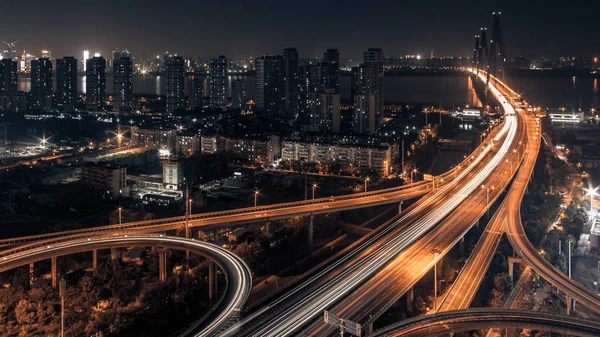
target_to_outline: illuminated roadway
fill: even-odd
[[[423,181],[415,183],[387,189],[355,194],[297,202],[283,203],[266,206],[252,207],[223,211],[189,215],[189,226],[199,228],[207,231],[219,228],[225,228],[245,223],[284,219],[299,216],[304,216],[335,212],[392,203],[421,196],[431,191],[433,183]],[[186,225],[186,216],[174,217],[104,226],[21,237],[0,239],[0,247],[5,247],[30,244],[34,245],[41,245],[79,238],[85,238],[96,235],[102,236],[113,235],[156,233],[179,229]],[[452,170],[440,176],[446,183],[455,177]],[[18,246],[17,250],[23,248]]]
[[[439,306],[438,311],[445,311],[467,309],[470,305],[475,295],[495,254],[502,236],[506,229],[507,221],[515,219],[514,214],[520,214],[520,204],[533,171],[539,150],[540,143],[539,139],[532,139],[539,134],[539,121],[528,115],[523,115],[528,130],[528,134],[534,136],[525,143],[525,153],[520,162],[515,158],[513,164],[516,166],[520,164],[517,174],[506,197],[491,219],[462,271],[447,292]]]
[[[495,136],[494,152],[488,146],[476,156],[469,168],[462,171],[455,180],[433,192],[389,226],[375,234],[344,261],[338,261],[337,269],[333,268],[313,277],[292,291],[293,295],[284,297],[250,316],[224,335],[279,336],[294,335],[296,331],[322,316],[324,310],[346,296],[357,287],[369,279],[399,253],[408,247],[416,240],[434,227],[460,205],[474,192],[481,193],[480,186],[497,168],[499,164],[504,162],[505,155],[510,151],[517,134],[517,118],[508,110],[503,127]],[[320,282],[315,280],[323,277]]]
[[[467,232],[489,207],[486,201],[488,191],[484,188],[478,188],[461,193],[469,196],[437,226],[395,257],[388,265],[333,308],[327,308],[339,317],[352,320],[361,324],[366,328],[381,315],[433,267],[435,257],[431,253],[432,248],[439,250],[438,260],[458,242],[463,235]],[[490,204],[506,184],[514,169],[511,161],[517,161],[518,152],[513,152],[514,147],[527,139],[526,129],[522,126],[515,125],[510,129],[515,132],[512,137],[504,141],[494,158],[498,159],[494,172],[483,186],[495,186],[494,192],[490,191]],[[337,329],[319,322],[308,328],[306,334],[312,336],[326,336],[335,334]],[[518,123],[512,107],[495,88],[491,88],[492,92],[503,106],[506,116],[506,123]],[[482,180],[477,182],[477,187],[481,185]]]
[[[372,336],[401,337],[420,337],[441,336],[466,331],[491,328],[527,328],[536,330],[549,331],[569,335],[588,337],[595,337],[600,336],[600,322],[568,316],[545,313],[499,309],[490,309],[486,308],[443,312],[432,315],[423,315],[402,321],[396,324],[388,326],[375,332]]]
[[[218,246],[205,242],[173,237],[145,235],[146,236],[127,236],[103,238],[99,237],[81,240],[74,240],[55,245],[32,249],[11,255],[0,259],[0,273],[15,268],[54,257],[101,249],[137,246],[148,246],[189,251],[203,256],[215,262],[226,274],[227,285],[223,296],[219,301],[205,316],[195,322],[182,336],[198,337],[213,336],[239,314],[251,291],[252,282],[250,269],[242,259],[229,251]]]

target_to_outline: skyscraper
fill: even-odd
[[[204,82],[198,73],[198,70],[196,70],[195,74],[189,78],[188,85],[188,101],[190,109],[199,108],[201,109],[203,106],[203,96]]]
[[[364,54],[364,65],[369,66],[367,85],[367,91],[374,94],[375,98],[375,113],[378,119],[383,118],[384,88],[384,70],[383,66],[384,62],[384,55],[381,48],[369,48]]]
[[[185,77],[184,66],[184,58],[176,55],[167,57],[165,66],[166,68],[167,85],[166,90],[166,111],[172,114],[178,109],[185,109],[185,100],[184,81]]]
[[[301,125],[306,125],[311,123],[314,107],[316,103],[319,86],[318,67],[312,64],[305,64],[307,65],[300,66],[298,71],[299,77],[299,113],[298,120]]]
[[[362,64],[359,66],[353,67],[351,73],[351,98],[354,112],[353,121],[353,132],[360,134],[373,134],[375,131],[375,121],[374,98],[373,94],[368,92],[367,88],[368,72],[369,71],[368,66]]]
[[[119,111],[130,111],[133,107],[133,67],[130,53],[126,50],[121,52],[115,51],[113,54],[113,91],[114,89],[113,104],[114,108]]]
[[[256,108],[268,115],[281,115],[284,111],[285,96],[284,87],[284,72],[283,59],[280,54],[275,56],[261,56],[255,60],[257,89],[256,87]]]
[[[99,110],[103,109],[106,92],[106,60],[101,56],[95,56],[86,61],[86,106],[88,110]]]
[[[52,109],[52,84],[53,82],[52,63],[49,58],[40,58],[31,61],[31,86],[32,108],[35,110],[41,110],[46,111]]]
[[[64,57],[64,58],[56,60],[56,96],[57,106],[60,111],[74,111],[77,100],[77,60],[73,57]]]
[[[0,62],[0,94],[12,94],[17,92],[18,76],[17,70],[18,62],[11,59],[2,59]]]
[[[238,78],[240,79],[233,80],[231,86],[231,109],[240,109],[244,106],[246,99],[246,81],[242,78]]]
[[[325,89],[324,91],[318,94],[312,121],[312,131],[316,132],[329,133],[331,132],[336,133],[340,132],[341,117],[340,114],[340,93],[334,93],[334,89]]]
[[[227,105],[228,90],[228,75],[227,71],[228,67],[228,59],[222,55],[218,57],[211,58],[209,65],[208,74],[209,98],[209,107],[212,109],[226,109]]]
[[[340,76],[339,67],[339,53],[337,49],[327,49],[321,62],[319,67],[320,71],[320,75],[322,90],[329,89],[333,90],[334,93],[339,93],[339,74]]]
[[[298,104],[299,96],[298,69],[298,51],[294,48],[285,48],[283,54],[284,76],[284,94],[285,98],[284,111],[287,116],[295,118],[297,117],[299,109],[299,102]]]

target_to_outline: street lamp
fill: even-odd
[[[313,183],[312,188],[312,198],[314,201],[315,197],[315,190],[317,186],[317,184],[315,183]]]
[[[122,207],[118,207],[119,217],[119,224],[122,224]]]
[[[571,248],[572,240],[569,240],[568,243],[568,260],[569,258],[568,265],[568,275],[570,279],[571,277]]]
[[[597,194],[598,189],[600,189],[600,186],[596,187],[597,188],[592,188],[591,183],[589,187],[590,188],[584,189],[590,197],[590,210],[589,212],[590,216],[590,220],[594,219],[593,218],[592,207],[593,202],[593,198],[594,196],[598,196],[598,192]]]
[[[366,194],[367,190],[367,187],[368,181],[371,179],[368,177],[367,176],[364,182],[364,191]]]
[[[257,205],[257,198],[259,194],[259,191],[257,190],[255,190],[254,195],[254,206],[256,209]]]
[[[441,254],[440,250],[434,248],[430,250],[430,253],[434,255],[434,298],[433,313],[435,314],[437,310],[437,258],[439,254]]]

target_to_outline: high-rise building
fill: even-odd
[[[115,51],[113,54],[113,91],[114,89],[113,104],[114,108],[119,111],[130,111],[133,107],[133,69],[132,60],[130,54],[127,50],[121,52]]]
[[[243,78],[239,78],[232,81],[231,86],[231,109],[240,109],[244,106],[246,99],[246,83]]]
[[[203,108],[203,96],[204,82],[196,70],[195,75],[190,77],[188,83],[188,101],[190,109],[199,108]]]
[[[384,55],[381,48],[369,48],[364,54],[364,65],[369,66],[367,85],[367,91],[374,94],[375,98],[375,113],[378,119],[383,118],[384,92],[384,66],[383,68],[384,60]]]
[[[228,90],[228,75],[227,71],[228,67],[228,59],[222,55],[218,57],[211,58],[209,65],[208,74],[209,98],[209,107],[212,109],[226,109],[227,105]]]
[[[340,116],[340,93],[335,93],[333,89],[325,89],[324,92],[319,93],[314,110],[312,124],[312,132],[318,132],[329,133],[331,132],[336,133],[340,132],[341,117]]]
[[[166,96],[166,111],[169,113],[173,113],[178,109],[185,109],[185,99],[184,82],[185,78],[184,65],[184,61],[183,57],[174,55],[176,56],[171,56],[166,59],[166,75],[167,79]]]
[[[310,123],[312,119],[314,107],[316,103],[319,86],[318,67],[312,64],[306,64],[299,67],[298,73],[299,75],[299,113],[298,120],[301,125],[306,125]]]
[[[285,97],[284,86],[284,75],[283,58],[279,55],[274,56],[261,56],[255,60],[256,76],[256,81],[257,85],[256,92],[256,108],[268,115],[280,115],[284,110]]]
[[[74,111],[77,100],[77,60],[73,57],[64,57],[64,58],[56,60],[56,96],[57,106],[60,111]]]
[[[103,108],[106,94],[106,60],[101,56],[95,56],[86,61],[86,106],[88,110],[100,110]]]
[[[11,59],[2,59],[0,62],[0,94],[12,94],[17,92],[18,78],[18,72],[17,74],[18,66],[18,62]]]
[[[284,111],[287,116],[290,117],[296,118],[299,111],[299,94],[298,71],[298,51],[294,48],[285,48],[283,54],[284,78],[284,94],[285,98]]]
[[[339,78],[340,74],[339,61],[339,53],[337,49],[327,49],[321,62],[319,68],[320,70],[321,90],[330,89],[335,93],[339,93]]]
[[[49,58],[40,58],[31,61],[31,85],[32,109],[46,111],[52,109],[52,84],[53,82],[52,63]]]

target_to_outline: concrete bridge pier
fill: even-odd
[[[159,281],[162,282],[166,282],[167,270],[166,266],[167,262],[167,255],[166,257],[167,250],[163,248],[158,248],[159,262]]]
[[[373,334],[373,322],[372,322],[368,324],[365,328],[366,331],[364,332],[364,336],[369,336]]]
[[[52,286],[55,290],[57,286],[57,258],[58,257],[54,256],[52,257],[51,258],[51,272]]]
[[[522,260],[520,257],[516,256],[509,256],[508,259],[508,272],[511,279],[511,281],[513,284],[514,286],[514,265],[522,262]]]
[[[576,309],[575,308],[576,304],[576,300],[575,299],[568,295],[566,295],[566,306],[567,304],[566,311],[566,315],[571,315],[571,312]]]
[[[266,221],[265,224],[265,234],[267,237],[270,236],[270,221]]]
[[[413,308],[414,298],[414,287],[412,287],[407,291],[406,295],[407,299],[407,310],[410,312],[412,312]]]
[[[209,290],[209,298],[210,302],[214,303],[216,300],[218,295],[217,276],[216,266],[214,262],[210,259],[208,262],[208,268],[209,274],[208,272]]]
[[[462,255],[463,252],[464,254],[464,247],[465,239],[464,234],[459,241],[459,249]]]
[[[97,271],[97,251],[95,248],[92,252],[92,271],[95,272]]]
[[[399,204],[398,213],[399,215],[402,211],[403,201],[400,201]]]
[[[308,250],[309,254],[311,254],[313,250],[314,240],[314,214],[310,214],[309,218],[308,231]]]
[[[508,328],[504,330],[507,337],[517,337],[517,330],[514,328]]]
[[[113,261],[117,259],[117,248],[110,248],[111,256],[111,260],[113,260]]]
[[[29,283],[31,287],[35,281],[34,263],[30,263],[29,266]]]

